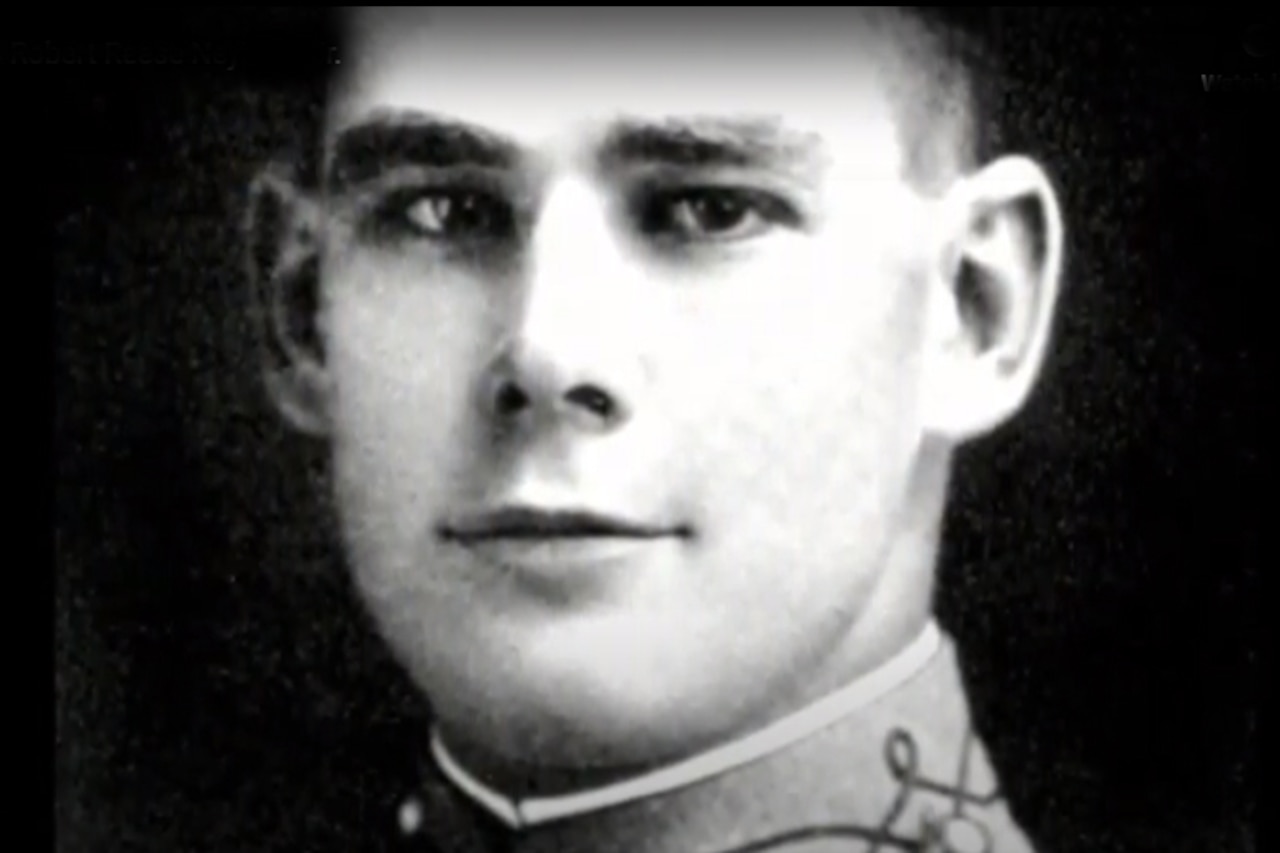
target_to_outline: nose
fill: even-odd
[[[551,423],[584,432],[605,433],[621,428],[634,416],[643,388],[644,369],[634,336],[636,329],[632,282],[633,266],[610,228],[605,201],[586,181],[562,180],[547,191],[532,234],[517,308],[491,363],[487,366],[483,395],[486,413],[503,427],[526,422]]]
[[[528,357],[516,356],[503,359],[509,367],[497,371],[489,384],[489,413],[494,420],[506,426],[535,419],[570,426],[582,432],[608,432],[625,424],[632,412],[625,399],[605,383],[584,379],[575,381],[562,374],[554,374]]]

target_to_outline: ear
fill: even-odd
[[[925,431],[955,444],[980,436],[1006,421],[1021,409],[1037,379],[1047,351],[1061,283],[1064,230],[1058,196],[1041,166],[1023,157],[1005,157],[957,183],[943,200],[938,258],[930,288],[930,318],[923,405]]]
[[[328,427],[329,378],[324,366],[319,303],[319,204],[302,189],[291,169],[274,163],[260,172],[250,184],[243,232],[256,333],[265,385],[274,405],[289,424],[309,435],[324,435]]]

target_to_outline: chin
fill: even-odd
[[[666,761],[697,750],[717,736],[717,726],[724,724],[723,699],[704,678],[690,683],[678,673],[656,672],[632,662],[623,668],[621,661],[599,661],[590,667],[563,661],[554,667],[537,666],[535,660],[485,669],[474,655],[450,668],[452,677],[422,683],[445,730],[507,762],[565,768],[596,768],[645,765]]]

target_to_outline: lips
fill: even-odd
[[[464,516],[440,528],[443,538],[465,544],[475,544],[503,540],[560,540],[609,538],[642,540],[685,535],[685,528],[654,525],[614,516],[583,510],[552,510],[523,507],[509,507]]]

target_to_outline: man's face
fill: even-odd
[[[636,760],[686,748],[765,714],[775,697],[799,690],[861,619],[904,502],[918,438],[916,398],[923,315],[922,203],[900,176],[902,149],[878,68],[878,33],[849,16],[802,32],[778,33],[751,21],[739,31],[713,16],[627,28],[621,15],[605,23],[468,21],[461,15],[399,11],[365,25],[343,60],[351,73],[332,106],[328,229],[322,265],[322,307],[339,507],[358,585],[385,636],[451,729],[502,750],[553,761]],[[570,520],[561,528],[545,513],[588,512],[646,532],[624,537]]]

